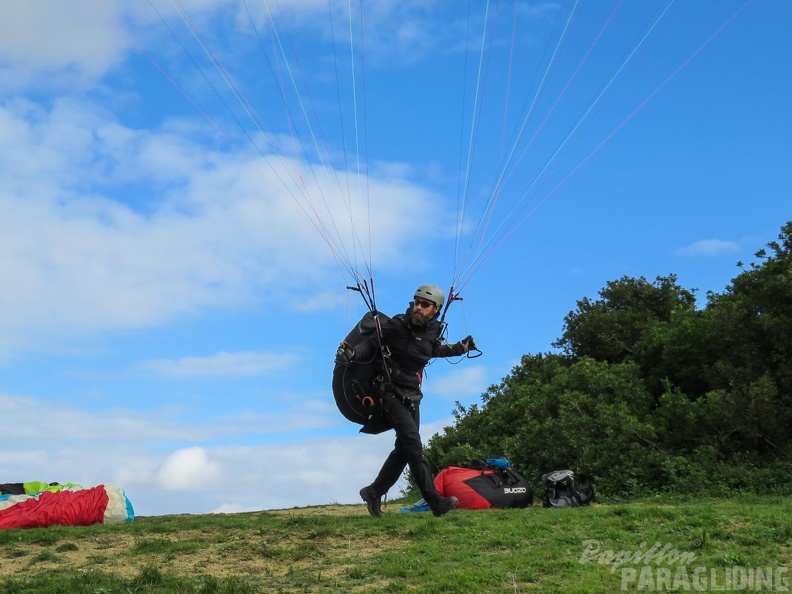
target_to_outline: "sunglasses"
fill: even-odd
[[[414,301],[414,305],[426,309],[435,306],[433,302],[415,298]]]

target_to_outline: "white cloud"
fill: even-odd
[[[698,241],[678,249],[676,253],[683,256],[715,256],[727,253],[734,253],[740,251],[740,245],[735,242],[715,239],[707,239]]]
[[[137,423],[128,425],[129,411],[86,412],[68,405],[0,394],[0,413],[9,432],[4,433],[5,446],[0,453],[5,482],[45,481],[74,482],[87,486],[111,482],[125,490],[138,515],[233,512],[335,503],[360,503],[358,489],[372,482],[393,446],[395,435],[392,431],[375,436],[358,434],[359,426],[343,421],[334,407],[324,407],[324,421],[338,426],[337,435],[304,437],[297,426],[300,415],[289,418],[281,413],[252,415],[242,424],[228,417],[213,417],[208,423],[157,410],[137,413]],[[450,419],[422,425],[421,432],[424,440],[451,423]],[[319,417],[319,407],[302,406],[302,415]],[[398,497],[404,483],[400,482],[390,491],[390,498]]]
[[[191,432],[183,428],[174,418],[175,411],[160,410],[158,422],[154,422],[144,413],[114,409],[97,412],[84,411],[52,401],[0,394],[0,415],[4,420],[3,439],[27,444],[29,451],[35,451],[37,447],[46,447],[60,440],[75,442],[85,441],[148,440],[170,439],[176,441],[211,436],[206,427],[199,430],[194,426]]]
[[[5,89],[26,87],[69,88],[87,88],[122,62],[129,55],[147,54],[168,73],[167,62],[177,53],[182,51],[172,39],[172,31],[187,48],[194,41],[185,24],[191,22],[200,36],[210,43],[211,51],[220,56],[230,56],[247,43],[257,47],[258,39],[250,24],[251,15],[261,36],[266,34],[270,27],[265,3],[251,3],[244,8],[229,0],[184,0],[179,7],[167,0],[156,0],[152,2],[125,2],[121,0],[27,0],[5,6],[0,24],[0,84]],[[373,63],[373,58],[387,59],[391,63],[413,56],[428,56],[431,48],[444,47],[440,28],[424,0],[382,0],[367,8],[365,17],[367,58]],[[281,0],[277,11],[271,6],[269,11],[281,37],[308,32],[315,40],[318,32],[329,44],[331,32],[327,0]],[[348,28],[348,6],[344,3],[333,2],[336,43],[342,42]],[[199,60],[203,58],[203,50],[197,47],[191,49]],[[282,28],[281,15],[287,20],[288,31]],[[356,44],[360,38],[355,30],[353,40]],[[360,17],[353,13],[354,22]]]
[[[144,327],[163,323],[212,308],[231,308],[260,299],[280,299],[286,295],[301,308],[315,308],[322,296],[294,299],[295,291],[308,291],[338,274],[329,241],[338,255],[356,252],[353,228],[367,235],[357,237],[363,247],[370,242],[367,227],[371,208],[372,254],[382,271],[401,267],[421,245],[414,238],[438,236],[445,221],[436,196],[399,178],[381,178],[358,184],[353,178],[353,187],[369,187],[372,205],[360,200],[349,203],[330,187],[321,189],[316,181],[304,183],[311,195],[311,211],[299,191],[270,187],[273,175],[288,180],[287,172],[304,171],[305,165],[281,158],[249,160],[214,152],[185,136],[126,128],[89,104],[61,100],[48,112],[25,105],[0,106],[0,248],[4,256],[0,263],[0,353],[35,348],[60,349],[72,339],[108,330]],[[326,226],[319,230],[305,221],[306,212]],[[415,217],[414,204],[421,204],[422,217]]]
[[[254,447],[235,446],[211,449],[210,457],[223,468],[222,482],[216,492],[204,494],[196,503],[213,512],[229,510],[244,511],[285,508],[334,503],[361,503],[358,493],[359,489],[372,482],[393,445],[393,432],[374,436],[355,435],[352,430],[348,436],[333,438],[320,438]],[[397,497],[404,484],[400,482],[390,491],[390,497]],[[221,489],[222,484],[230,486],[228,490]],[[194,497],[194,491],[190,491],[190,497]]]
[[[121,62],[128,52],[151,52],[151,45],[157,37],[167,38],[171,35],[160,19],[175,22],[180,19],[179,10],[174,3],[167,0],[156,0],[152,2],[127,2],[123,0],[27,0],[4,6],[3,18],[0,22],[0,82],[5,89],[33,86],[67,89],[86,88]],[[186,10],[188,17],[203,27],[219,22],[218,11],[232,4],[229,0],[185,0],[179,4]]]
[[[311,296],[305,297],[301,297],[292,304],[295,310],[300,311],[308,312],[326,310],[332,310],[348,302],[348,295],[339,292],[321,291]]]
[[[66,2],[55,0],[28,0],[24,2],[7,3],[3,9],[3,17],[0,21],[0,84],[6,89],[30,84],[46,73],[48,86],[82,84],[86,80],[102,75],[117,61],[129,42],[118,31],[107,16],[116,13],[117,1],[102,3],[107,10],[107,15],[97,7],[98,3],[85,0]]]
[[[238,445],[243,438],[234,425],[221,418],[213,420],[214,437],[236,445],[213,445],[205,423],[164,417],[156,410],[140,414],[140,424],[124,428],[123,415],[77,411],[66,405],[48,404],[25,398],[0,396],[0,413],[8,430],[4,435],[6,445],[0,453],[5,482],[45,481],[74,482],[87,486],[110,483],[124,488],[138,515],[258,510],[333,503],[359,503],[358,490],[372,481],[393,445],[393,432],[372,436],[359,435],[355,425],[344,423],[345,436],[302,438],[294,426],[288,427],[282,414],[270,422],[267,414],[250,419],[259,439],[254,445]],[[272,439],[273,425],[280,425],[280,438]],[[327,411],[334,424],[339,422],[338,411]],[[390,495],[398,496],[399,485]]]
[[[470,396],[479,395],[485,391],[489,385],[487,368],[479,365],[471,366],[455,367],[453,372],[438,378],[432,378],[432,385],[431,389],[432,393],[448,399],[459,400]]]
[[[221,352],[214,355],[205,357],[185,357],[175,360],[153,360],[141,364],[141,368],[149,372],[174,378],[185,378],[207,376],[252,376],[263,375],[272,371],[286,369],[292,366],[299,360],[297,356],[283,353],[268,353],[246,352],[231,353]]]
[[[210,488],[217,485],[221,470],[220,465],[210,459],[205,448],[196,446],[179,450],[168,456],[157,473],[156,483],[166,490],[193,489]]]
[[[83,410],[51,400],[0,394],[0,415],[4,420],[3,436],[6,440],[23,444],[29,451],[53,449],[59,443],[103,443],[130,442],[138,444],[200,442],[233,436],[238,439],[249,437],[287,433],[297,434],[307,430],[337,426],[341,421],[336,409],[324,403],[331,397],[318,398],[308,395],[289,395],[273,391],[257,405],[261,409],[237,412],[233,402],[225,401],[225,413],[204,410],[201,404],[189,396],[179,399],[174,395],[170,396],[168,404],[141,411],[113,407],[100,410]],[[279,407],[272,409],[271,400],[277,401]],[[189,415],[189,426],[183,419]]]

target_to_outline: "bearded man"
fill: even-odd
[[[394,486],[408,465],[419,490],[435,516],[442,516],[457,505],[456,497],[441,497],[435,488],[432,476],[424,456],[419,430],[420,420],[419,406],[423,395],[421,390],[424,368],[431,359],[461,356],[477,348],[471,335],[452,345],[446,343],[442,336],[442,325],[437,319],[444,302],[444,294],[437,286],[429,284],[418,287],[406,312],[389,318],[382,326],[380,335],[371,337],[353,348],[344,341],[338,349],[337,360],[347,363],[369,361],[379,356],[387,361],[389,382],[380,395],[383,416],[396,433],[395,445],[374,481],[359,491],[372,517],[382,517],[381,498]]]

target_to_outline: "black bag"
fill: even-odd
[[[581,482],[588,482],[582,477],[578,477],[572,470],[560,470],[544,474],[542,480],[545,486],[543,501],[544,507],[576,507],[590,503],[594,496],[593,486],[581,487]]]
[[[359,432],[370,434],[378,434],[392,428],[384,417],[380,391],[382,387],[375,380],[381,372],[381,357],[375,357],[370,361],[352,363],[348,364],[340,361],[335,362],[332,381],[332,389],[337,407],[346,419],[363,426]],[[374,314],[369,310],[343,340],[353,348],[370,337],[376,332],[377,324],[383,323],[389,319],[386,315],[378,312]]]

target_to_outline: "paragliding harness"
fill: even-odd
[[[391,429],[383,417],[382,397],[390,383],[390,368],[388,364],[389,353],[386,349],[380,348],[380,355],[374,357],[369,361],[349,363],[337,361],[334,368],[332,387],[337,406],[342,414],[350,421],[363,425],[361,432],[375,434]],[[374,334],[378,336],[381,345],[381,321],[390,319],[383,314],[373,311],[368,311],[346,337],[345,342],[353,348],[367,340]]]
[[[413,411],[416,407],[418,398],[400,389],[399,384],[405,380],[412,381],[411,375],[400,369],[391,359],[390,349],[382,341],[382,322],[392,319],[384,314],[374,311],[368,311],[344,340],[353,348],[373,335],[378,339],[378,353],[369,361],[349,363],[337,363],[334,372],[333,389],[337,404],[346,418],[362,425],[361,432],[371,434],[381,433],[392,428],[384,414],[383,396],[391,393]],[[421,377],[416,379],[420,385]]]
[[[343,340],[353,348],[375,335],[378,343],[378,353],[369,361],[349,363],[337,361],[334,368],[332,387],[336,403],[340,411],[348,420],[362,425],[360,433],[377,434],[392,428],[385,417],[382,399],[386,393],[392,393],[408,406],[415,407],[415,401],[396,386],[394,378],[406,373],[393,364],[388,346],[383,343],[382,324],[391,318],[377,310],[367,285],[358,283],[357,287],[347,287],[348,289],[360,292],[369,310]],[[436,340],[442,340],[446,328],[444,317],[450,303],[461,298],[453,293],[453,287],[439,323],[440,327]],[[467,353],[470,358],[480,356],[481,352],[477,350],[474,354]]]
[[[576,507],[590,503],[594,497],[594,486],[582,487],[580,483],[589,483],[588,479],[576,475],[572,470],[560,470],[545,474],[541,477],[545,487],[543,502],[544,507]]]

